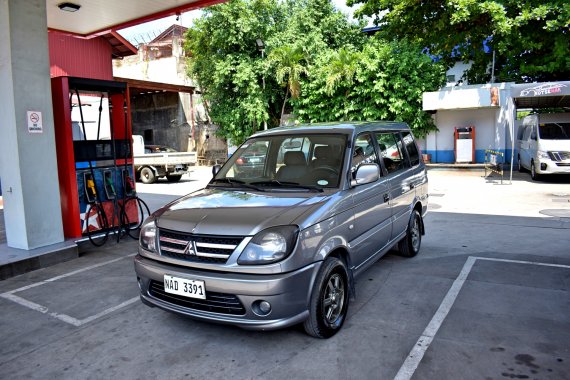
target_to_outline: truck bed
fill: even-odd
[[[184,165],[195,165],[197,162],[197,156],[196,152],[174,152],[170,153],[154,153],[139,155],[134,155],[134,166],[170,166],[183,164]]]

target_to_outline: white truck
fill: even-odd
[[[137,135],[133,135],[133,151],[134,167],[137,179],[144,183],[148,184],[156,182],[158,178],[165,177],[170,182],[178,182],[182,175],[189,172],[189,167],[196,165],[197,161],[197,156],[196,152],[177,152],[170,148],[154,145],[145,147],[143,136]]]

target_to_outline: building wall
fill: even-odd
[[[433,119],[439,131],[429,135],[419,144],[425,154],[431,154],[431,161],[435,163],[455,163],[454,138],[455,127],[475,126],[475,163],[483,163],[485,159],[485,150],[489,149],[504,153],[504,162],[510,162],[511,152],[511,129],[515,128],[514,132],[516,137],[515,117],[516,109],[510,96],[510,83],[476,85],[445,88],[440,91],[424,93],[423,98],[423,109],[433,113]]]
[[[145,142],[170,146],[181,151],[196,151],[205,163],[214,163],[222,158],[227,158],[227,145],[225,140],[219,138],[214,134],[218,127],[211,124],[202,101],[200,95],[185,93],[171,94],[149,94],[139,95],[131,103],[133,133],[144,135],[144,130],[153,129],[153,141],[144,140]],[[140,46],[138,55],[112,61],[114,76],[156,82],[192,86],[196,86],[186,74],[186,63],[181,40],[175,37],[172,42],[172,55],[157,57],[152,54],[151,47]],[[192,134],[191,125],[195,126]]]
[[[178,93],[170,92],[147,94],[138,95],[131,98],[131,111],[133,134],[143,135],[146,144],[167,145],[179,151],[188,151],[191,131],[191,126],[187,120]]]
[[[421,145],[424,153],[431,155],[432,162],[439,163],[455,163],[454,138],[455,127],[475,127],[475,160],[478,164],[484,162],[485,149],[497,149],[497,145],[502,140],[503,132],[496,125],[497,109],[470,109],[468,110],[440,110],[434,116],[434,120],[439,129],[439,131],[428,136]]]
[[[106,80],[113,80],[112,50],[112,46],[103,38],[82,39],[54,31],[49,31],[48,36],[50,67],[50,77],[70,76]]]

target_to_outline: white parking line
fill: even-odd
[[[135,256],[137,254],[135,253],[129,255],[90,266],[42,281],[0,294],[1,297],[23,306],[58,319],[64,322],[78,327],[108,314],[114,311],[127,306],[137,301],[139,298],[138,296],[128,300],[116,306],[107,309],[95,315],[80,320],[65,314],[61,314],[54,312],[50,313],[48,308],[39,304],[32,302],[14,294],[29,289],[39,286],[51,283],[58,280],[83,272],[114,263],[123,259]]]
[[[400,368],[394,379],[395,380],[410,380],[438,331],[453,305],[473,266],[476,260],[481,260],[520,264],[543,266],[570,269],[569,265],[541,263],[526,261],[469,256],[460,273],[444,298],[438,309],[410,352],[408,356]]]

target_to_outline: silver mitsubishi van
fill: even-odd
[[[230,324],[249,329],[268,330],[303,323],[307,334],[325,339],[338,332],[346,318],[350,297],[355,288],[355,278],[396,245],[401,255],[411,257],[419,253],[424,227],[423,219],[428,205],[427,173],[412,133],[406,124],[397,122],[357,122],[284,127],[258,133],[247,140],[222,167],[213,167],[214,176],[205,189],[191,193],[159,209],[144,222],[141,231],[139,252],[135,259],[135,267],[143,303],[202,320]]]

